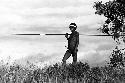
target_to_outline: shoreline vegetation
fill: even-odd
[[[75,65],[70,63],[65,65],[67,66],[63,68],[61,63],[57,63],[53,65],[47,66],[43,68],[39,68],[36,66],[32,64],[26,67],[17,64],[9,65],[11,66],[5,65],[1,65],[0,68],[0,83],[125,83],[125,68],[122,66],[118,66],[114,67],[110,65],[105,65],[104,67],[98,66],[94,67],[90,67],[88,63],[84,62],[86,63],[81,62],[77,62]]]
[[[116,45],[116,47],[113,51],[110,56],[110,61],[108,62],[103,66],[90,66],[87,62],[83,62],[79,61],[75,64],[69,63],[68,62],[64,68],[62,65],[62,63],[58,63],[51,65],[46,65],[45,67],[41,68],[38,66],[37,66],[32,63],[29,63],[27,60],[27,65],[24,65],[26,66],[16,63],[14,63],[10,65],[9,62],[5,64],[2,64],[1,62],[0,69],[0,83],[125,83],[125,58],[124,56],[125,54],[121,52],[123,50],[119,49]]]

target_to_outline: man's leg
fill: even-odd
[[[67,50],[62,60],[64,66],[65,64],[66,66],[66,61],[71,55],[71,54],[69,50]]]
[[[73,58],[73,64],[76,64],[77,60],[77,52],[72,54]]]

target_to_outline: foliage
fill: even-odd
[[[125,44],[125,23],[124,25],[125,19],[125,0],[112,0],[114,1],[109,1],[105,3],[102,3],[102,1],[95,2],[94,6],[93,6],[96,10],[95,14],[102,15],[105,17],[106,17],[106,19],[102,27],[97,30],[99,30],[103,33],[105,34],[112,35],[113,39],[119,42],[120,44],[120,39],[122,39]],[[119,76],[118,72],[122,72],[120,71],[122,70],[118,71],[119,69],[124,67],[124,63],[125,59],[124,54],[120,51],[122,51],[122,49],[118,49],[117,45],[114,51],[113,49],[113,52],[111,54],[109,66],[110,64],[111,68],[117,69],[115,71],[111,69],[113,71],[109,71],[111,72],[109,76],[112,77],[110,76],[114,77],[111,79],[123,78],[121,77],[116,77]],[[113,73],[114,71],[115,73],[115,74]]]
[[[124,68],[120,68],[120,69],[116,67],[116,68],[113,67],[109,65],[108,66],[100,67],[98,66],[94,67],[90,67],[88,63],[77,62],[79,63],[75,64],[66,64],[66,67],[62,67],[62,65],[57,63],[53,65],[47,66],[41,69],[41,68],[36,67],[36,69],[30,69],[29,67],[27,68],[17,64],[16,65],[12,65],[7,67],[4,65],[5,66],[1,66],[0,70],[4,69],[5,68],[9,68],[7,69],[6,69],[4,73],[2,73],[3,71],[0,72],[0,83],[71,83],[71,81],[74,81],[76,83],[108,83],[115,83],[115,81],[118,82],[125,82],[125,70]]]
[[[96,10],[95,14],[102,15],[107,18],[105,22],[102,27],[97,30],[99,30],[103,33],[110,35],[114,35],[111,37],[113,37],[115,41],[117,38],[118,42],[120,38],[124,41],[122,42],[125,42],[125,36],[119,36],[121,35],[125,35],[125,27],[124,23],[125,13],[125,1],[123,0],[112,0],[114,1],[109,1],[105,3],[102,3],[102,1],[95,2],[94,6],[93,6]]]
[[[110,65],[113,67],[118,67],[122,66],[123,68],[125,59],[124,55],[125,54],[120,51],[123,49],[120,49],[116,46],[115,50],[113,50],[113,52],[111,54],[110,61]]]

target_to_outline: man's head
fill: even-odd
[[[69,26],[69,27],[71,31],[75,31],[77,29],[77,25],[75,23],[71,23]]]

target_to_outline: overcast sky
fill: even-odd
[[[95,29],[98,29],[104,21],[106,19],[102,16],[99,16],[94,14],[95,10],[93,7],[94,1],[98,1],[96,0],[0,0],[0,35],[1,33],[0,40],[0,55],[1,59],[6,60],[10,56],[11,60],[17,60],[21,62],[21,63],[26,61],[27,60],[31,61],[31,62],[39,64],[44,63],[48,63],[46,64],[60,62],[64,55],[66,50],[65,46],[67,45],[67,41],[65,37],[63,36],[18,36],[12,35],[10,34],[19,33],[63,33],[70,32],[68,27],[71,22],[75,22],[77,24],[79,33],[88,34],[101,34]],[[87,61],[91,63],[92,64],[96,63],[98,64],[103,62],[108,59],[112,49],[114,49],[115,45],[115,42],[109,37],[96,37],[80,36],[80,42],[78,56],[78,61]],[[70,57],[68,61],[68,62],[72,62],[72,57]],[[109,0],[101,0],[105,2]]]

